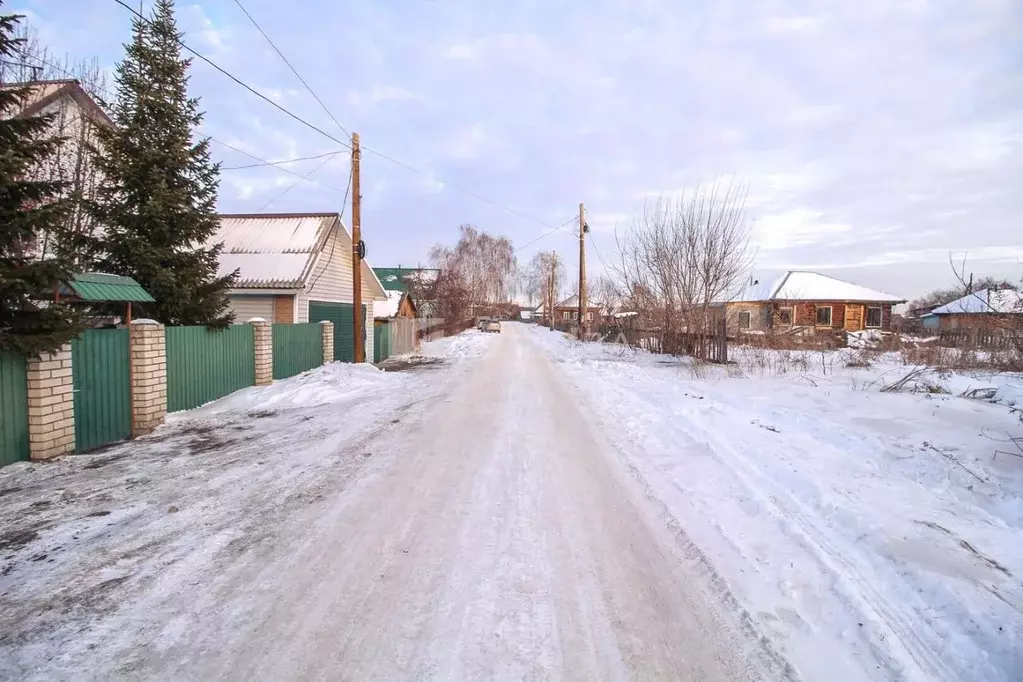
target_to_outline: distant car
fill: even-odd
[[[501,325],[500,321],[495,320],[491,320],[486,324],[485,331],[490,332],[501,333]]]
[[[477,326],[480,331],[487,331],[487,326],[489,322],[489,318],[480,318]]]

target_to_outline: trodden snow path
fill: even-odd
[[[0,642],[0,669],[24,678],[281,679],[557,679],[776,680],[793,676],[791,668],[770,648],[700,554],[624,466],[528,332],[508,324],[502,334],[467,341],[481,356],[423,369],[419,389],[426,397],[412,407],[386,401],[377,422],[345,440],[328,435],[343,416],[327,405],[291,418],[292,437],[277,431],[270,443],[255,441],[240,456],[289,459],[308,449],[337,462],[337,477],[324,465],[302,469],[316,485],[306,504],[272,507],[295,496],[287,492],[242,498],[256,508],[235,511],[263,517],[260,542],[240,543],[233,553],[211,550],[207,566],[195,556],[177,563],[172,555],[151,562],[149,575],[119,596],[115,585],[107,598],[120,602],[83,627],[88,647],[53,623]],[[302,423],[321,439],[304,443]],[[307,488],[310,480],[294,480],[287,484]],[[19,602],[24,617],[31,619],[31,609]]]

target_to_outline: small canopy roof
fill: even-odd
[[[154,298],[147,292],[132,278],[118,275],[95,273],[82,273],[74,276],[72,280],[61,287],[61,296],[85,301],[102,302],[155,302]]]

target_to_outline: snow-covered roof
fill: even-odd
[[[965,314],[996,313],[1001,314],[1016,313],[1023,314],[1023,294],[1009,289],[999,290],[984,289],[967,295],[934,309],[931,314],[937,315],[948,314]]]
[[[374,316],[377,318],[388,318],[395,317],[399,310],[401,301],[405,293],[401,291],[387,290],[385,292],[387,298],[383,301],[379,301],[374,304]]]
[[[745,302],[768,301],[841,301],[903,303],[905,299],[822,274],[809,271],[789,271],[769,286],[753,280],[734,300]]]
[[[239,269],[239,277],[234,286],[239,289],[268,288],[300,289],[304,286],[318,254],[328,242],[333,226],[338,225],[350,244],[351,237],[337,213],[309,213],[305,214],[221,214],[218,231],[207,241],[207,245],[223,243],[223,249],[219,257],[218,275],[223,276]],[[379,287],[379,295],[383,297],[383,287],[373,270],[364,259],[363,264],[363,276]]]

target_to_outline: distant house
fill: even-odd
[[[409,292],[388,290],[385,287],[386,300],[375,304],[374,315],[375,319],[402,318],[416,318],[416,306]]]
[[[553,311],[555,323],[569,323],[578,321],[579,313],[579,295],[574,295],[554,305]],[[602,313],[602,306],[592,301],[587,301],[587,318],[589,322],[600,321]],[[534,317],[548,323],[549,319],[543,303],[534,310]]]
[[[993,331],[1006,328],[1009,322],[1012,326],[1023,325],[1023,294],[1010,289],[984,289],[967,295],[932,310],[930,315],[938,319],[938,328],[944,331],[964,330]]]
[[[410,302],[415,311],[414,315],[421,317],[431,317],[435,315],[436,305],[429,295],[440,273],[440,269],[430,268],[408,268],[400,267],[388,267],[374,268],[375,273],[387,292],[408,293]]]
[[[796,331],[809,334],[827,331],[858,331],[866,329],[890,330],[892,307],[906,301],[902,298],[815,272],[805,271],[790,271],[767,287],[754,283],[733,300],[725,303],[729,334],[762,333],[770,331]]]
[[[239,278],[228,294],[236,325],[256,317],[275,323],[301,323],[328,320],[335,324],[335,358],[349,360],[352,352],[353,298],[352,239],[337,213],[294,213],[290,214],[224,214],[220,216],[220,227],[208,244],[223,243],[218,273],[224,275],[239,269]],[[362,261],[362,302],[364,311],[367,357],[372,357],[374,306],[387,300],[384,288],[366,261]]]

